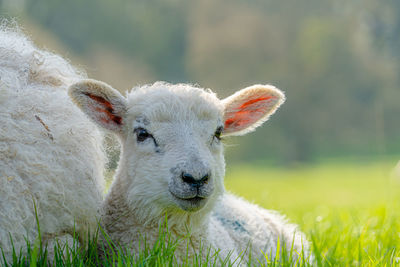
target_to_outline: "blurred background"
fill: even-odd
[[[255,164],[293,166],[303,163],[315,163],[325,159],[368,160],[399,155],[400,149],[400,2],[395,0],[333,1],[317,0],[138,0],[0,0],[1,17],[16,17],[19,24],[39,46],[60,54],[87,71],[89,77],[104,81],[123,91],[141,84],[162,80],[174,83],[189,82],[215,90],[222,99],[237,90],[255,83],[270,83],[285,91],[288,100],[265,126],[246,136],[228,141],[227,156],[229,162],[251,162]]]
[[[174,83],[189,82],[214,90],[223,98],[244,87],[258,83],[270,83],[285,91],[288,100],[264,126],[245,136],[226,140],[227,174],[225,181],[227,189],[265,207],[282,211],[305,232],[313,243],[314,255],[322,255],[319,266],[326,260],[326,266],[378,266],[400,261],[400,165],[399,161],[400,148],[400,1],[395,0],[182,0],[0,0],[0,17],[14,18],[31,38],[40,46],[70,59],[73,64],[87,71],[89,77],[104,81],[123,92],[137,85],[163,80]],[[111,148],[108,178],[112,176],[118,157],[118,149]]]

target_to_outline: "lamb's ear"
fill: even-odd
[[[237,92],[231,96],[221,101],[224,103],[224,136],[233,135],[243,135],[253,130],[267,120],[285,100],[284,94],[278,89],[270,85],[253,85]]]
[[[126,110],[126,99],[115,89],[103,82],[87,79],[89,80],[83,80],[70,86],[68,92],[74,103],[96,123],[106,129],[118,133],[122,132]]]

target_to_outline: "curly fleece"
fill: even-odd
[[[26,238],[32,245],[38,236],[36,216],[34,205],[36,206],[43,241],[49,245],[51,250],[57,237],[71,243],[74,230],[81,242],[88,236],[86,232],[96,230],[100,203],[102,199],[102,189],[104,154],[101,147],[102,141],[102,134],[71,101],[67,94],[68,85],[86,77],[84,73],[78,71],[58,55],[39,49],[14,25],[4,22],[0,25],[0,247],[9,261],[12,256],[11,238],[17,252],[21,250],[25,252]]]

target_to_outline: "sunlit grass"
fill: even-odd
[[[389,160],[364,163],[344,162],[327,162],[315,165],[292,168],[276,168],[247,165],[230,165],[225,181],[227,189],[268,209],[277,210],[286,215],[290,221],[298,224],[310,241],[313,258],[311,264],[303,261],[295,263],[288,255],[280,255],[276,261],[268,262],[269,266],[400,266],[400,181],[390,176],[397,160]],[[167,232],[160,230],[160,239],[154,247],[146,246],[137,256],[120,247],[111,245],[99,247],[104,251],[99,254],[97,245],[92,241],[87,250],[80,250],[75,247],[69,250],[66,257],[61,247],[57,250],[54,266],[173,266],[178,264],[173,255],[178,243],[186,240],[171,240]],[[46,250],[38,252],[37,245],[26,250],[28,255],[21,257],[16,253],[13,262],[7,266],[26,266],[30,259],[36,260],[37,265],[31,262],[31,266],[42,266],[46,264]],[[232,259],[220,259],[211,255],[207,256],[205,261],[197,255],[184,261],[182,266],[220,266]],[[259,265],[259,262],[251,262],[250,266]]]
[[[400,258],[400,181],[391,176],[396,160],[389,160],[370,163],[326,163],[315,166],[302,167],[291,169],[280,169],[245,166],[234,166],[227,171],[226,185],[229,190],[269,209],[276,209],[287,215],[290,221],[297,223],[306,234],[312,242],[313,253],[315,257],[314,265],[325,266],[355,266],[398,265]]]

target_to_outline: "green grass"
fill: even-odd
[[[279,210],[293,222],[297,223],[312,242],[313,253],[315,257],[314,265],[323,266],[398,266],[400,262],[400,181],[393,178],[391,174],[396,163],[395,159],[380,162],[354,163],[324,163],[317,166],[300,167],[286,170],[280,169],[245,166],[236,166],[229,169],[227,173],[226,182],[227,189],[266,208]]]
[[[400,180],[393,179],[390,175],[397,161],[390,160],[360,163],[348,162],[325,162],[317,165],[292,168],[288,169],[246,165],[229,166],[225,181],[227,189],[268,209],[278,210],[287,216],[289,220],[299,225],[311,242],[311,247],[314,258],[313,263],[298,262],[296,266],[353,266],[400,266]],[[138,255],[133,255],[121,248],[107,249],[104,257],[98,255],[95,243],[89,244],[89,250],[78,250],[76,246],[68,250],[67,257],[62,256],[62,248],[58,249],[55,265],[72,266],[176,266],[173,254],[179,242],[187,242],[187,240],[171,240],[168,233],[160,229],[160,241],[153,247],[143,244],[144,250]],[[39,249],[36,243],[28,246],[28,257],[20,257],[18,252],[9,266],[27,266],[30,260],[30,266],[44,266],[46,262],[46,249]],[[220,265],[228,259],[219,259],[217,255],[208,255],[205,262],[198,255],[186,260],[186,265],[203,266]],[[268,266],[290,266],[294,265],[289,255],[281,251],[277,261],[269,262]],[[259,265],[257,261],[250,265]]]

